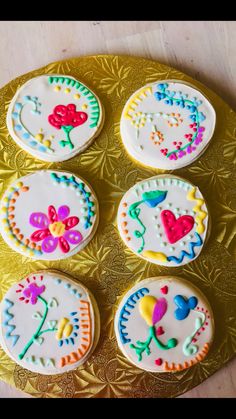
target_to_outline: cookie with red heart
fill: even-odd
[[[119,205],[117,222],[120,234],[126,245],[137,255],[153,263],[172,267],[184,265],[190,262],[198,257],[209,235],[209,212],[204,198],[198,187],[184,179],[176,176],[168,175],[159,175],[140,182],[133,186],[123,197]]]
[[[11,137],[23,149],[40,160],[54,162],[67,160],[73,157],[87,148],[101,131],[104,120],[104,114],[102,105],[99,99],[93,91],[83,83],[71,76],[56,74],[48,74],[32,78],[20,87],[16,92],[9,106],[7,117],[7,126]]]

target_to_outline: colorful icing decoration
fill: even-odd
[[[198,257],[204,244],[208,235],[208,210],[205,202],[199,189],[180,177],[169,175],[159,175],[143,181],[139,182],[130,189],[122,198],[119,206],[117,221],[119,232],[126,245],[137,255],[151,262],[165,266],[180,266],[190,262]]]
[[[79,218],[75,216],[69,217],[70,211],[69,206],[60,206],[58,209],[58,213],[53,205],[48,206],[48,215],[41,213],[31,213],[29,222],[32,226],[40,229],[31,234],[30,238],[33,242],[37,242],[42,241],[42,251],[49,253],[53,252],[59,244],[60,250],[64,253],[68,253],[70,249],[69,243],[72,244],[78,244],[82,241],[82,236],[80,232],[76,230],[70,230],[74,227],[79,223]]]
[[[164,80],[166,81],[155,82],[143,87],[133,94],[128,100],[122,113],[120,127],[121,135],[124,145],[131,156],[141,163],[155,168],[166,169],[177,169],[188,165],[198,158],[208,146],[214,132],[216,117],[214,109],[206,97],[191,84],[181,81]]]
[[[3,196],[0,205],[1,209],[0,220],[0,231],[6,243],[16,251],[26,256],[36,259],[50,260],[61,259],[71,256],[81,250],[92,238],[96,230],[98,222],[98,204],[96,196],[90,186],[84,181],[70,173],[47,171],[38,171],[22,178],[13,183],[8,189]]]
[[[189,215],[182,216],[177,219],[176,218],[174,214],[169,210],[163,210],[160,215],[163,226],[169,243],[173,244],[174,243],[175,243],[181,239],[185,236],[192,230],[194,223],[194,218],[191,216],[187,216]]]
[[[67,276],[58,272],[40,271],[31,274],[10,288],[4,297],[0,310],[3,321],[0,327],[0,336],[2,347],[11,358],[22,367],[41,374],[60,374],[82,365],[95,348],[100,332],[100,324],[98,308],[94,299],[86,287]]]
[[[154,372],[178,371],[186,369],[203,360],[207,354],[213,341],[214,325],[213,315],[208,302],[202,293],[188,281],[175,277],[155,277],[138,282],[127,292],[119,303],[115,318],[115,332],[119,348],[129,361],[143,370]],[[179,321],[181,319],[181,328]],[[131,307],[127,306],[131,303]]]
[[[174,314],[176,319],[179,320],[184,320],[189,315],[190,311],[191,310],[192,310],[197,306],[198,302],[197,298],[194,296],[192,296],[188,299],[181,295],[177,295],[174,297],[174,301],[178,308],[175,310]]]
[[[41,75],[28,81],[17,90],[9,106],[7,117],[7,126],[11,136],[20,147],[37,158],[46,161],[63,161],[73,157],[88,147],[99,133],[103,124],[103,112],[101,103],[97,96],[86,86],[82,83],[70,76],[58,75]],[[61,134],[62,130],[64,133],[64,140]]]
[[[62,140],[58,143],[63,147],[67,146],[71,149],[74,149],[74,145],[71,140],[70,135],[71,130],[85,123],[88,118],[87,113],[83,112],[76,111],[76,105],[70,104],[66,106],[62,105],[58,105],[53,109],[53,114],[49,115],[48,120],[51,125],[58,129],[62,129],[66,135],[66,140]]]

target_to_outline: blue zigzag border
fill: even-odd
[[[190,242],[189,245],[189,252],[191,253],[186,252],[185,250],[181,252],[179,257],[172,256],[168,256],[167,259],[169,261],[173,261],[179,264],[180,263],[182,262],[185,256],[189,258],[189,259],[193,259],[195,256],[194,248],[202,245],[203,242],[200,236],[196,231],[195,233],[196,238],[197,236],[197,242]]]
[[[3,325],[5,326],[6,330],[6,338],[8,339],[12,339],[13,343],[12,342],[12,346],[14,346],[18,340],[20,336],[16,334],[12,334],[13,330],[15,330],[16,326],[12,324],[8,323],[14,318],[14,315],[11,313],[9,311],[14,304],[13,302],[8,299],[4,299],[4,304],[8,306],[3,310]]]

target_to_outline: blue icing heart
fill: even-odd
[[[198,299],[194,296],[193,296],[188,299],[180,295],[176,295],[174,298],[174,301],[178,308],[175,310],[174,315],[177,320],[183,320],[187,317],[188,317],[190,310],[195,308],[196,307],[198,303]]]

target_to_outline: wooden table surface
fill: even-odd
[[[149,58],[174,67],[182,71],[205,84],[221,96],[236,111],[236,56],[235,52],[236,38],[236,22],[225,21],[209,22],[199,21],[195,22],[189,21],[129,21],[125,22],[117,21],[49,22],[41,21],[17,22],[8,21],[0,23],[0,87],[19,75],[30,71],[54,61],[83,55],[104,54],[125,54]],[[236,359],[235,359],[197,387],[180,397],[184,398],[195,397],[236,397]],[[28,396],[0,381],[0,398],[24,397]]]

